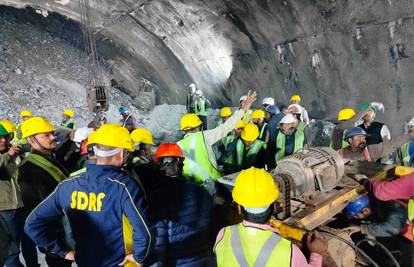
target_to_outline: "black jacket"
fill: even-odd
[[[24,206],[24,210],[27,215],[55,189],[58,183],[48,172],[43,169],[32,163],[28,161],[18,166],[18,176],[17,180],[21,190],[21,193]],[[65,175],[68,175],[66,169],[59,163],[51,157],[42,156],[60,169]],[[39,155],[41,155],[35,152],[31,152]]]

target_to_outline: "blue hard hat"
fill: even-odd
[[[351,217],[353,217],[360,212],[365,208],[369,206],[370,202],[369,198],[367,195],[363,195],[354,201],[349,203],[346,207],[346,211],[348,216]]]
[[[270,105],[266,107],[265,110],[267,112],[273,115],[275,115],[281,112],[279,110],[276,106],[272,105]]]
[[[368,136],[368,135],[365,131],[365,130],[359,127],[353,127],[355,128],[348,129],[345,131],[344,140],[348,140],[346,139],[351,138],[357,135],[361,135]]]
[[[126,112],[126,108],[123,106],[122,105],[119,109],[119,113],[122,114],[124,114]]]

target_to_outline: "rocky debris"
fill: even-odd
[[[62,111],[67,108],[73,108],[76,114],[75,121],[79,126],[87,124],[93,117],[87,108],[86,101],[86,93],[84,86],[88,80],[86,62],[83,51],[58,37],[52,35],[45,30],[40,29],[28,22],[24,23],[8,12],[0,13],[0,96],[0,118],[9,119],[19,122],[19,111],[23,109],[29,109],[36,115],[45,116],[58,125],[60,121]],[[108,112],[108,120],[115,123],[118,119],[117,108],[122,104],[130,105],[132,111],[138,114],[141,112],[132,105],[139,100],[132,98],[111,87],[109,94],[111,104],[116,112]],[[105,69],[104,74],[109,79],[110,73]]]

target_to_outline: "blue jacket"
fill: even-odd
[[[122,262],[127,253],[133,253],[134,259],[139,262],[143,262],[149,253],[151,241],[151,235],[146,223],[148,210],[144,199],[142,190],[133,179],[129,178],[118,168],[112,166],[88,164],[86,172],[63,181],[57,187],[30,215],[26,222],[25,231],[38,246],[49,252],[62,256],[69,250],[62,237],[56,235],[55,229],[61,226],[60,219],[65,213],[69,220],[75,242],[76,260],[79,267],[101,266],[116,266]]]
[[[364,234],[369,234],[376,237],[390,237],[398,235],[404,232],[405,223],[407,222],[407,208],[400,203],[396,201],[380,201],[371,199],[371,207],[373,211],[372,215],[368,219],[369,223],[361,226],[361,232]]]
[[[276,139],[277,131],[279,124],[281,120],[285,115],[284,113],[279,113],[275,115],[269,120],[268,125],[269,136],[269,140],[274,140]]]
[[[144,266],[190,266],[194,267],[203,266],[208,266],[211,252],[211,231],[213,204],[212,198],[204,188],[193,184],[183,179],[166,177],[162,177],[158,187],[147,193],[150,207],[150,215],[154,230],[155,240],[155,245]]]

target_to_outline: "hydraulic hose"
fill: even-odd
[[[349,241],[338,236],[329,232],[325,231],[321,230],[323,231],[319,231],[324,235],[339,240],[345,243],[351,247],[356,251],[358,252],[363,256],[375,267],[381,267],[371,258],[361,249],[354,244]]]
[[[382,248],[383,252],[384,250],[385,252],[393,262],[395,266],[400,267],[400,264],[398,262],[389,250],[382,244],[378,241],[374,239],[369,238],[365,238],[357,242],[356,244],[355,244],[358,248],[361,243],[368,242],[372,241],[373,242],[377,245]]]

